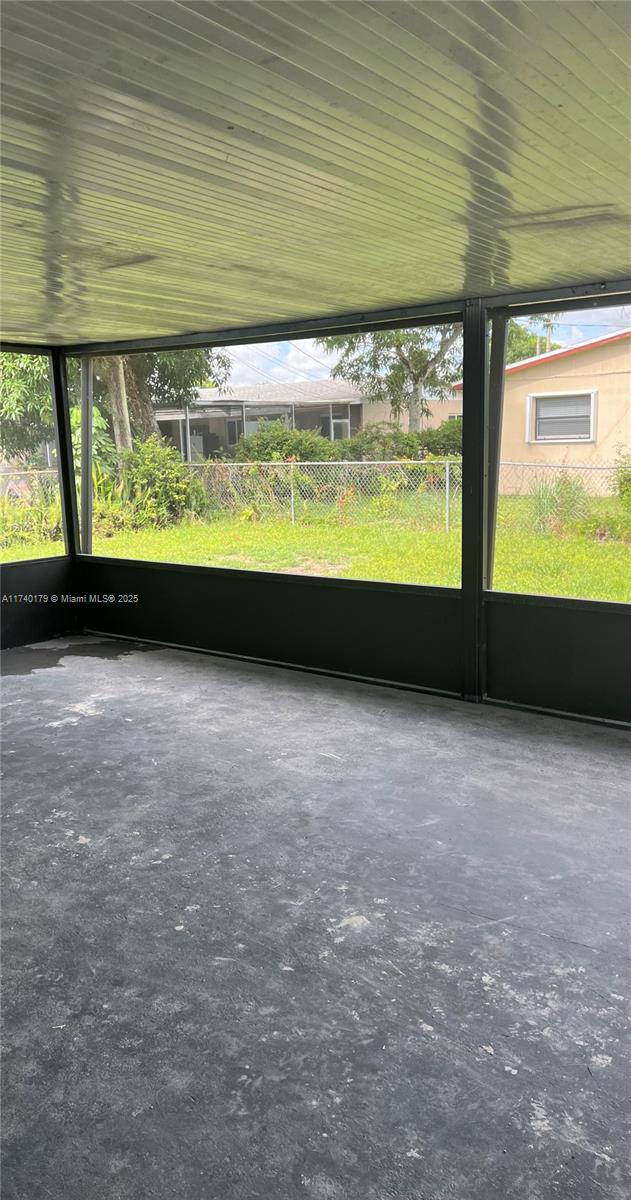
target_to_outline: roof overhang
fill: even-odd
[[[4,210],[1,331],[8,341],[44,344],[105,343],[315,322],[339,315],[395,310],[473,296],[521,292],[631,276],[631,173],[628,153],[630,85],[621,47],[629,42],[630,7],[606,0],[438,3],[427,0],[271,3],[80,0],[6,0],[2,8],[4,67],[2,125]]]

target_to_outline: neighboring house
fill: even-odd
[[[156,417],[162,434],[182,451],[184,457],[194,461],[222,453],[236,445],[242,435],[249,435],[256,432],[261,421],[282,419],[288,427],[300,430],[318,430],[324,437],[334,440],[350,437],[362,427],[362,411],[364,407],[360,393],[352,385],[333,379],[288,383],[273,383],[229,388],[225,393],[214,389],[199,389],[195,405],[186,410],[169,409],[157,410]]]
[[[564,464],[587,467],[614,463],[619,448],[631,450],[631,328],[616,333],[589,340],[513,363],[506,368],[501,443],[502,463],[536,464]],[[457,384],[455,391],[462,396],[462,384]]]
[[[631,449],[631,328],[509,364],[505,373],[501,458],[504,463],[594,465],[614,462],[618,448]],[[349,437],[368,424],[393,420],[389,406],[367,402],[356,387],[341,380],[329,379],[235,387],[221,394],[217,389],[199,389],[195,405],[187,409],[162,409],[156,413],[161,432],[191,460],[207,458],[234,447],[241,436],[255,432],[262,420],[281,419],[295,429],[314,429],[332,440]],[[462,415],[462,384],[456,384],[451,398],[436,402],[422,423],[426,429]],[[406,425],[405,415],[398,423]]]
[[[447,420],[451,420],[462,417],[462,391],[457,391],[443,400],[435,400],[428,413],[421,418],[421,426],[423,430],[437,427]],[[366,425],[384,421],[389,422],[395,421],[401,428],[408,429],[408,414],[404,412],[398,420],[393,418],[390,407],[386,404],[364,402],[363,413],[363,424]]]
[[[241,436],[255,433],[261,421],[283,419],[289,428],[317,430],[330,441],[350,437],[368,424],[394,420],[388,405],[367,402],[356,387],[341,380],[327,378],[321,380],[286,383],[263,383],[251,386],[233,387],[222,393],[217,389],[198,389],[196,403],[187,409],[160,409],[156,415],[161,434],[181,450],[184,458],[193,461],[210,458],[235,446]],[[446,401],[437,403],[432,413],[422,421],[425,428],[434,427],[450,417],[462,415],[462,397],[458,394]]]
[[[631,451],[631,328],[510,364],[505,373],[501,455],[503,464],[564,464],[587,467],[613,463],[620,448]],[[254,433],[262,420],[283,419],[289,428],[317,430],[331,441],[348,437],[368,425],[393,419],[388,405],[367,402],[356,387],[341,380],[328,379],[234,387],[221,394],[217,389],[199,389],[195,405],[185,409],[161,409],[156,414],[161,433],[191,461],[210,458],[235,446],[241,436]],[[462,383],[458,383],[450,399],[436,402],[423,421],[423,428],[431,428],[462,415]],[[398,423],[404,428],[408,423],[405,414]],[[512,490],[507,481],[504,490]]]

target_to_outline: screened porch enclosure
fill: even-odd
[[[309,404],[245,403],[225,403],[219,400],[200,409],[195,407],[180,410],[157,410],[156,417],[161,435],[179,450],[186,461],[194,462],[210,458],[234,448],[242,437],[248,437],[258,432],[263,422],[280,421],[290,430],[315,430],[328,440],[349,438],[360,429],[363,404],[358,400],[342,404],[321,405],[315,402]]]
[[[3,1196],[15,1200],[628,1200],[629,1057],[625,1039],[631,683],[631,8],[614,0],[344,0],[134,0],[6,0],[2,6],[2,276],[0,280],[0,484],[3,680]]]

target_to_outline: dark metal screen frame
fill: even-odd
[[[66,552],[70,559],[76,559],[80,551],[79,525],[69,409],[65,355],[63,351],[54,347],[49,353],[49,376],[52,395],[53,415],[58,457],[62,516]]]
[[[82,551],[71,443],[65,361],[70,354],[87,360],[96,355],[225,346],[329,334],[461,321],[463,326],[463,484],[461,590],[384,582],[377,587],[388,594],[417,594],[420,602],[460,596],[462,605],[462,696],[472,701],[519,703],[519,698],[489,696],[487,689],[487,618],[490,606],[522,605],[543,611],[566,609],[569,616],[590,613],[598,620],[631,618],[631,606],[618,603],[524,594],[507,594],[491,591],[506,325],[509,317],[542,312],[606,306],[631,301],[631,279],[468,299],[462,301],[254,327],[112,343],[86,343],[51,347],[4,343],[3,350],[25,353],[47,353],[50,363],[67,556],[71,563],[100,564],[104,569],[125,566],[126,560],[102,558]],[[209,580],[249,574],[228,568],[199,567],[194,572]],[[361,595],[377,585],[370,581],[320,581],[321,585],[342,583],[356,595],[359,607]],[[135,567],[170,572],[183,569],[179,563],[134,563]],[[526,707],[556,712],[560,709],[529,703]],[[492,318],[496,333],[490,346],[488,337]],[[82,398],[87,412],[88,389]],[[565,715],[583,715],[563,710]]]

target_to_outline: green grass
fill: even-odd
[[[121,533],[111,538],[94,539],[93,553],[109,556],[338,577],[458,587],[460,582],[460,530],[457,526],[448,535],[439,530],[423,530],[387,525],[292,524],[278,521],[252,523],[223,519],[203,524],[186,524],[162,530]],[[621,542],[596,540],[580,534],[536,534],[526,529],[499,528],[497,535],[494,587],[499,590],[631,602],[631,547]]]
[[[461,529],[454,519],[448,535],[438,520],[431,529],[407,520],[368,524],[349,518],[347,525],[312,517],[310,523],[292,523],[278,518],[250,522],[227,516],[206,522],[187,522],[165,529],[120,532],[111,537],[94,537],[93,553],[114,557],[360,579],[459,587]],[[494,588],[506,591],[631,602],[631,547],[626,541],[598,537],[589,532],[535,533],[522,497],[508,497],[501,500],[497,534]],[[3,552],[5,560],[43,557],[64,553],[61,544],[45,541],[10,545]],[[602,501],[602,513],[610,502]]]
[[[65,546],[63,541],[41,540],[42,539],[29,542],[10,542],[4,546],[0,547],[0,563],[12,562],[60,556],[65,553]]]

